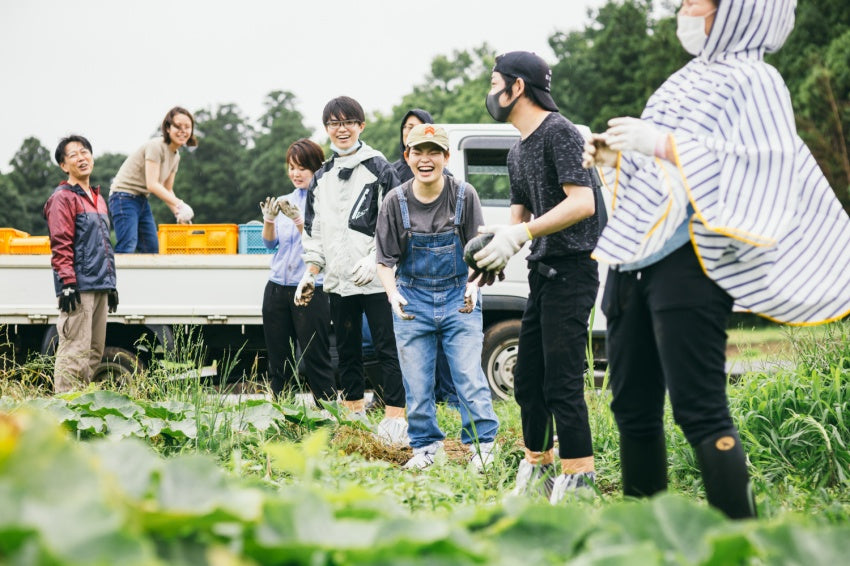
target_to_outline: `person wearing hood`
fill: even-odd
[[[776,321],[804,326],[844,318],[850,308],[850,222],[811,154],[797,134],[789,92],[777,70],[764,62],[764,53],[779,50],[794,26],[796,0],[686,0],[679,11],[677,35],[693,59],[659,86],[639,118],[613,117],[605,134],[595,134],[584,147],[583,164],[617,168],[607,176],[614,182],[613,211],[593,255],[610,266],[602,306],[608,322],[608,354],[613,400],[611,405],[619,429],[623,491],[626,496],[650,496],[667,488],[667,458],[663,421],[665,391],[669,391],[674,418],[695,451],[709,503],[733,519],[755,517],[756,511],[744,450],[728,409],[725,366],[726,324],[734,305]]]
[[[307,267],[295,291],[294,304],[304,306],[312,299],[318,273],[324,273],[324,291],[329,297],[339,359],[340,387],[344,406],[353,413],[365,414],[365,380],[362,355],[362,320],[364,312],[372,333],[374,347],[381,370],[382,383],[378,392],[385,406],[385,417],[378,427],[379,435],[392,444],[407,442],[407,422],[404,417],[405,395],[394,335],[392,311],[385,291],[377,278],[375,231],[381,202],[390,190],[400,184],[394,169],[381,153],[359,140],[366,125],[363,107],[353,98],[341,96],[330,100],[324,108],[322,119],[330,139],[332,155],[315,174],[308,190],[302,239],[304,251],[302,257]]]

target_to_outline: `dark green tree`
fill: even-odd
[[[295,107],[295,97],[291,92],[277,90],[268,94],[264,103],[266,111],[259,119],[259,127],[255,135],[253,147],[247,152],[247,161],[242,184],[243,190],[235,209],[242,222],[259,217],[258,203],[267,196],[278,196],[291,191],[293,187],[287,176],[286,152],[290,144],[301,138],[309,137],[311,133],[303,124],[303,116]]]
[[[8,181],[19,196],[23,211],[20,217],[10,226],[36,235],[47,235],[47,226],[43,214],[43,206],[53,190],[66,176],[53,161],[51,152],[35,137],[27,137],[10,162],[12,169],[8,176]]]
[[[113,179],[121,165],[122,165],[127,156],[119,153],[106,153],[101,155],[95,154],[95,162],[93,171],[90,179],[92,185],[101,187],[102,194],[107,195]]]
[[[686,63],[690,57],[681,47],[675,35],[675,21],[668,18],[657,20],[653,18],[653,2],[649,0],[626,0],[618,3],[612,0],[590,14],[594,21],[584,30],[572,32],[556,32],[548,40],[558,60],[553,66],[552,92],[561,112],[574,122],[587,125],[594,131],[604,131],[610,118],[618,116],[639,116],[652,92],[671,74]]]
[[[3,205],[0,209],[0,227],[15,228],[23,231],[25,223],[21,220],[26,217],[25,208],[21,196],[10,179],[8,175],[0,175],[0,199],[2,199]]]

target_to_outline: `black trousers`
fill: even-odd
[[[612,407],[621,435],[634,439],[653,439],[663,435],[663,416],[665,389],[669,391],[674,418],[693,447],[717,432],[734,429],[728,408],[725,365],[726,327],[733,303],[731,297],[703,273],[692,246],[688,243],[657,263],[640,270],[627,272],[609,271],[603,301],[603,311],[607,318],[607,346],[613,396]]]
[[[372,335],[373,346],[380,366],[382,383],[378,385],[378,394],[386,406],[405,407],[405,393],[393,329],[392,311],[385,292],[363,295],[341,296],[334,293],[328,293],[336,340],[339,361],[340,385],[343,399],[352,401],[364,398],[365,388],[362,347],[362,319],[364,312]]]
[[[592,440],[584,394],[584,377],[588,336],[588,319],[599,287],[597,264],[588,254],[570,258],[559,262],[559,273],[543,275],[548,269],[533,263],[529,275],[530,293],[523,316],[519,339],[517,365],[515,371],[515,397],[520,407],[525,447],[538,453],[553,448],[553,417],[559,440],[559,456],[571,459],[593,455]]]
[[[273,392],[278,395],[287,387],[292,387],[297,370],[299,357],[296,348],[296,344],[300,349],[309,388],[317,399],[335,400],[336,396],[334,372],[331,360],[329,345],[330,310],[328,298],[319,285],[316,289],[313,298],[307,306],[301,307],[294,304],[295,286],[281,286],[269,280],[265,289],[262,308],[264,333],[268,356],[269,373]]]

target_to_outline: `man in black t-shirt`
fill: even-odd
[[[550,94],[551,69],[537,54],[517,51],[497,56],[486,105],[495,120],[514,124],[522,138],[509,152],[508,165],[511,187],[511,225],[482,228],[482,232],[494,232],[493,240],[474,256],[479,269],[499,272],[524,243],[531,240],[531,253],[528,258],[530,294],[523,317],[515,373],[515,397],[520,406],[526,455],[518,469],[515,494],[527,493],[536,483],[543,485],[555,504],[568,492],[594,484],[595,474],[591,435],[584,395],[584,376],[589,315],[598,290],[597,264],[590,256],[599,235],[599,222],[589,173],[580,165],[584,140],[574,125],[561,115]],[[553,419],[558,438],[561,472],[552,483],[554,453]]]

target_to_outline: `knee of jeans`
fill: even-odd
[[[681,429],[686,439],[690,445],[695,446],[702,442],[708,435],[719,430],[724,430],[735,427],[727,407],[723,406],[711,411],[706,410],[700,411],[678,409],[674,406],[673,413],[674,421]]]

